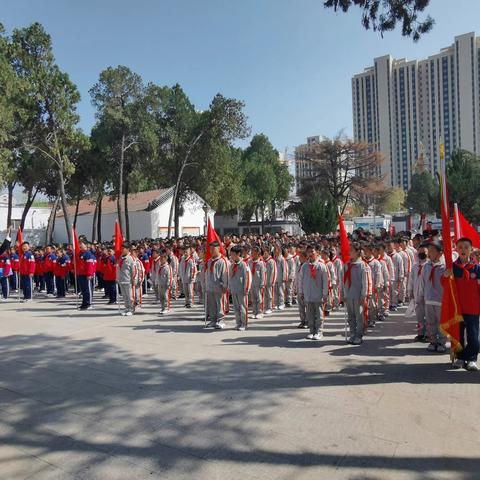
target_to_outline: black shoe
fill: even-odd
[[[287,308],[291,308],[292,304],[290,303],[285,303],[285,307]]]
[[[117,303],[114,301],[111,301],[107,302],[107,305],[111,305]]]
[[[79,308],[79,310],[86,310],[90,307],[87,305],[81,305]]]
[[[325,317],[329,317],[330,315],[330,311],[324,311],[324,313]]]
[[[191,304],[186,304],[185,307],[189,309],[191,308]]]
[[[106,299],[109,298],[108,295],[104,295],[102,298],[102,299]]]
[[[300,322],[298,326],[297,327],[297,328],[302,329],[303,329],[306,324],[304,322]]]

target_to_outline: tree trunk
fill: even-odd
[[[52,243],[53,234],[55,222],[57,207],[58,209],[59,199],[59,195],[57,194],[50,213],[47,225],[46,236],[45,241],[47,245]]]
[[[8,196],[7,217],[7,229],[11,226],[12,220],[11,216],[12,218],[13,197],[13,192],[16,182],[17,181],[11,181],[13,182],[8,182],[7,186],[8,192]]]
[[[23,232],[25,225],[25,223],[28,212],[32,205],[38,192],[38,188],[33,191],[33,189],[29,189],[27,196],[27,199],[22,214],[20,226],[20,227]]]
[[[124,204],[125,224],[125,229],[126,237],[127,241],[130,241],[130,227],[129,222],[128,201],[128,194],[129,186],[128,179],[125,180],[124,197]]]
[[[124,164],[125,144],[125,134],[122,135],[121,146],[120,161],[118,177],[118,181],[117,204],[117,213],[119,228],[123,232],[122,210],[121,203],[121,197],[123,190],[123,168]]]
[[[265,208],[263,204],[261,207],[261,235],[265,234],[264,233],[265,217]]]
[[[65,185],[63,173],[63,163],[61,163],[62,167],[58,169],[59,179],[60,194],[62,209],[64,217],[67,234],[69,244],[73,244],[72,231],[72,226],[70,221],[70,217],[68,211],[68,207],[66,197],[65,189]]]
[[[80,190],[79,192],[76,199],[75,213],[74,214],[73,228],[76,229],[77,220],[81,195]]]
[[[102,215],[102,211],[103,191],[99,196],[97,200],[98,209],[97,218],[97,232],[98,242],[100,243],[102,240],[102,231],[101,227]]]
[[[174,234],[175,238],[179,238],[180,234],[179,233],[179,216],[181,204],[180,203],[177,198],[177,201],[175,202],[174,219]]]
[[[97,235],[97,227],[98,207],[98,202],[96,202],[93,216],[92,223],[92,231],[91,240],[93,243],[96,239]]]

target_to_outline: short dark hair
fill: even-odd
[[[126,241],[124,243],[123,241],[122,247],[125,248],[130,249],[132,248],[132,244],[130,242]]]
[[[231,248],[231,252],[238,255],[239,254],[241,255],[243,251],[241,246],[236,245]]]
[[[466,237],[462,237],[460,238],[456,241],[456,245],[458,245],[458,243],[462,242],[466,242],[470,244],[470,246],[473,246],[472,240],[470,238]]]

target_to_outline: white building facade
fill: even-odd
[[[374,65],[352,78],[353,131],[355,140],[369,142],[384,155],[385,161],[381,168],[381,173],[387,185],[409,189],[412,174],[419,163],[432,173],[437,173],[439,166],[439,147],[440,137],[444,139],[447,160],[454,149],[464,149],[480,155],[480,39],[473,32],[455,37],[454,43],[438,53],[420,61],[395,60],[388,55],[374,59]]]

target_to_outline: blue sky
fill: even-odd
[[[356,8],[347,15],[323,9],[323,0],[10,0],[3,0],[0,20],[8,31],[35,21],[41,22],[52,37],[57,61],[79,87],[82,97],[79,107],[82,128],[88,132],[95,121],[88,91],[103,68],[123,64],[140,74],[144,80],[164,85],[181,84],[198,109],[206,108],[216,92],[243,100],[253,133],[263,132],[268,135],[277,149],[292,148],[314,134],[333,135],[341,129],[351,132],[352,125],[350,81],[352,76],[371,64],[374,57],[389,53],[398,58],[419,58],[427,56],[452,43],[455,35],[471,31],[480,32],[480,0],[431,0],[429,11],[436,21],[433,31],[417,43],[402,38],[399,30],[386,34],[382,40],[378,33],[364,30],[360,25],[360,13]]]

